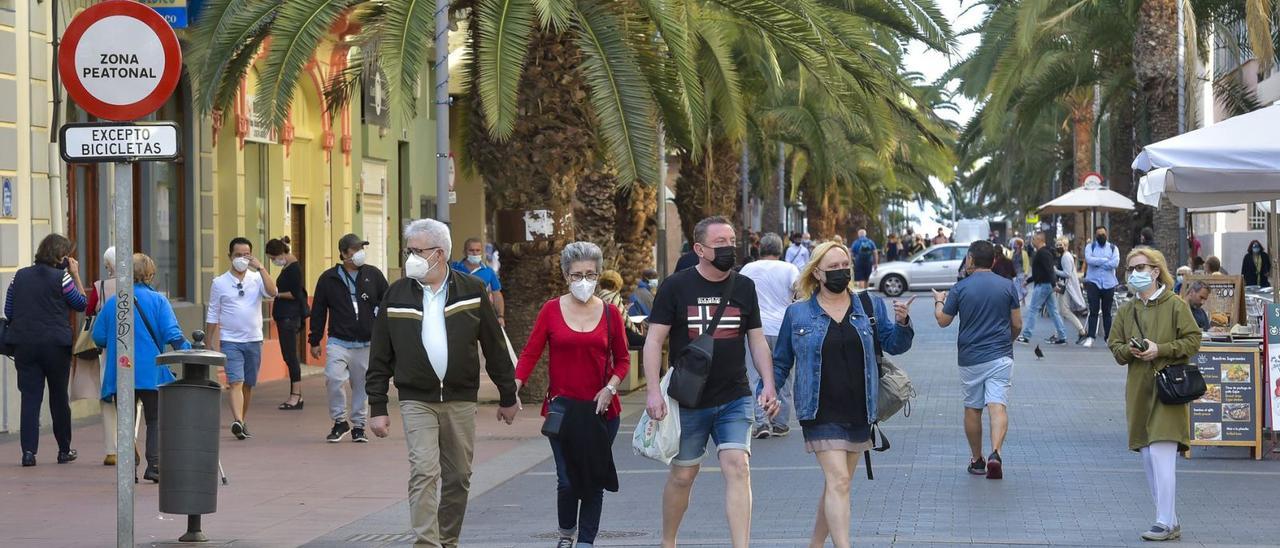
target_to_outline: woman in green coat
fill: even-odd
[[[1129,367],[1126,388],[1126,410],[1130,449],[1141,453],[1157,513],[1155,526],[1140,535],[1147,540],[1160,541],[1180,538],[1181,532],[1175,512],[1176,461],[1178,453],[1189,449],[1189,405],[1167,405],[1158,400],[1154,377],[1156,372],[1170,365],[1188,363],[1200,349],[1201,333],[1187,304],[1173,293],[1173,280],[1163,255],[1150,247],[1132,250],[1126,259],[1129,290],[1139,297],[1121,306],[1107,342],[1117,363]],[[1135,348],[1129,343],[1132,337],[1144,343]]]

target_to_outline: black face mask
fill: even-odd
[[[1261,247],[1254,246],[1252,249],[1253,254],[1260,254],[1262,250]]]
[[[825,276],[824,287],[835,293],[842,293],[846,291],[851,281],[851,269],[842,269],[825,271]]]
[[[714,257],[711,261],[712,266],[723,272],[728,272],[736,263],[736,246],[725,246],[713,248],[715,253]]]
[[[1095,236],[1095,241],[1098,246],[1105,246],[1107,242],[1107,238],[1104,234]]]

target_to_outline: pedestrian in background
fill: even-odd
[[[486,372],[499,391],[500,406],[495,416],[510,426],[519,410],[512,352],[491,300],[484,297],[488,286],[476,276],[451,271],[448,263],[452,241],[448,226],[436,220],[422,219],[411,222],[403,231],[406,250],[405,277],[390,285],[383,299],[385,309],[375,316],[366,387],[371,409],[370,430],[380,439],[389,435],[388,392],[392,380],[396,385],[409,458],[408,507],[416,544],[457,547],[468,502],[474,450],[477,397],[481,365],[478,350],[484,351]]]
[[[305,336],[305,322],[309,314],[309,307],[301,265],[296,256],[291,253],[289,236],[267,241],[264,250],[270,262],[280,269],[277,275],[277,295],[272,307],[272,318],[277,330],[282,357],[287,367],[290,381],[290,397],[277,407],[281,410],[302,410],[304,406],[301,390],[301,365],[298,354],[299,335]]]
[[[168,367],[158,365],[156,361],[166,344],[176,350],[192,348],[184,336],[169,300],[151,287],[157,272],[155,262],[145,254],[135,253],[132,258],[134,300],[136,304],[133,309],[134,343],[133,381],[135,401],[141,403],[146,425],[145,455],[147,465],[142,479],[158,483],[160,479],[160,466],[158,442],[159,434],[158,416],[159,410],[158,387],[173,381],[175,377]],[[105,348],[106,363],[111,364],[105,372],[101,396],[103,402],[114,404],[117,399],[117,347],[112,343],[117,332],[117,318],[115,314],[104,314],[94,325],[93,337],[96,344]],[[104,310],[114,310],[117,304],[117,296],[111,296],[104,304]],[[127,409],[135,406],[127,403],[123,406]]]
[[[1162,403],[1156,392],[1155,374],[1169,365],[1190,363],[1200,348],[1201,334],[1189,307],[1171,291],[1173,281],[1163,255],[1153,248],[1138,248],[1129,253],[1126,262],[1128,288],[1138,297],[1120,307],[1115,327],[1107,341],[1117,363],[1128,368],[1125,395],[1130,450],[1141,453],[1156,512],[1155,524],[1140,536],[1146,540],[1159,541],[1179,539],[1182,533],[1175,510],[1176,469],[1177,453],[1189,450],[1189,405],[1174,405]],[[1131,345],[1131,338],[1141,342],[1137,347]]]
[[[1178,295],[1183,295],[1184,283],[1187,277],[1192,275],[1192,268],[1184,265],[1178,267],[1176,271],[1174,292]]]
[[[794,368],[797,408],[807,453],[815,454],[826,480],[819,498],[814,529],[809,545],[821,548],[829,537],[837,548],[850,547],[850,494],[852,477],[862,453],[872,448],[871,425],[877,421],[877,398],[880,374],[875,349],[878,345],[887,354],[901,354],[910,349],[914,333],[910,325],[908,303],[894,302],[892,317],[881,298],[869,298],[874,310],[866,310],[862,302],[850,289],[852,263],[849,250],[833,242],[817,246],[811,261],[799,275],[797,293],[808,298],[787,307],[780,329],[781,335],[774,352],[774,376],[783,386]]]
[[[1031,277],[1028,281],[1033,287],[1029,304],[1023,319],[1024,327],[1022,334],[1016,341],[1027,345],[1034,334],[1034,329],[1038,314],[1046,313],[1053,323],[1055,334],[1045,341],[1056,346],[1066,344],[1065,328],[1058,310],[1057,300],[1054,295],[1057,259],[1047,242],[1045,232],[1037,231],[1033,240],[1036,250],[1032,263]]]
[[[1058,283],[1055,289],[1059,313],[1065,322],[1070,324],[1075,330],[1078,336],[1075,344],[1082,345],[1087,339],[1087,332],[1077,315],[1077,311],[1087,310],[1087,306],[1083,292],[1080,285],[1074,255],[1070,252],[1069,239],[1060,236],[1055,243],[1055,253],[1058,258],[1058,266],[1055,273],[1058,279]]]
[[[903,247],[898,235],[895,233],[889,233],[885,247],[885,262],[893,262],[901,260],[904,253]]]
[[[783,246],[782,239],[776,234],[767,232],[761,240],[762,260],[744,266],[740,271],[741,275],[751,279],[755,285],[763,332],[771,354],[775,350],[784,314],[794,300],[796,282],[800,271],[791,263],[779,260]],[[773,436],[787,436],[790,431],[788,406],[792,399],[779,389],[779,413],[771,418],[756,401],[753,405],[753,421],[752,438],[763,439]],[[759,383],[760,379],[750,352],[746,352],[746,369],[749,385],[753,387]]]
[[[1210,317],[1203,308],[1203,304],[1207,301],[1210,295],[1210,289],[1207,283],[1201,280],[1196,280],[1189,283],[1185,295],[1185,299],[1189,306],[1196,323],[1202,332],[1209,331],[1211,327]]]
[[[206,316],[206,331],[210,349],[226,355],[225,372],[229,386],[231,411],[233,419],[230,429],[233,436],[242,441],[252,437],[246,425],[247,412],[251,404],[252,389],[256,385],[260,368],[263,331],[261,308],[262,301],[275,299],[277,288],[272,277],[253,253],[252,244],[247,238],[235,237],[229,243],[230,270],[212,280]]]
[[[985,475],[991,479],[1002,479],[1003,464],[1000,452],[1008,429],[1008,399],[1013,363],[1012,339],[1021,331],[1020,300],[1012,283],[991,271],[996,249],[989,242],[977,241],[970,245],[968,252],[974,271],[947,293],[934,291],[935,317],[940,327],[947,328],[959,316],[958,361],[965,410],[964,428],[971,451],[971,457],[967,470],[970,474]],[[988,411],[993,451],[987,458],[983,457],[982,416],[984,409]]]
[[[784,260],[797,267],[797,271],[809,262],[810,252],[804,241],[803,237],[800,233],[796,232],[791,234],[790,240],[791,244],[785,252]]]
[[[518,389],[526,383],[545,350],[549,349],[548,391],[541,410],[544,418],[553,404],[564,414],[559,436],[549,438],[557,473],[557,506],[560,539],[557,548],[579,548],[592,548],[599,530],[604,490],[618,491],[617,476],[613,470],[612,445],[619,429],[621,408],[617,387],[629,371],[630,361],[621,312],[594,294],[603,266],[603,258],[599,247],[589,242],[572,242],[561,253],[561,269],[570,292],[547,301],[540,310],[516,368],[516,384]]]
[[[1085,246],[1085,262],[1087,266],[1084,287],[1086,292],[1089,310],[1087,320],[1087,337],[1083,344],[1084,347],[1092,347],[1099,333],[1099,322],[1101,322],[1103,340],[1108,339],[1112,326],[1112,312],[1115,290],[1119,283],[1116,276],[1116,270],[1120,265],[1119,251],[1116,245],[1108,241],[1108,233],[1106,228],[1098,227],[1092,242]]]
[[[1143,227],[1140,232],[1137,245],[1134,247],[1140,247],[1155,248],[1156,244],[1155,234],[1151,227]]]
[[[485,282],[488,294],[493,304],[501,325],[505,325],[505,303],[501,283],[496,271],[486,264],[485,243],[481,238],[473,237],[467,239],[464,243],[464,259],[454,262],[451,267],[456,271],[470,274],[479,278]]]
[[[1241,272],[1244,286],[1255,286],[1265,288],[1271,287],[1269,279],[1271,271],[1271,259],[1269,255],[1263,248],[1262,243],[1258,240],[1252,240],[1242,261]]]
[[[994,244],[994,262],[991,269],[993,273],[1012,281],[1017,275],[1013,261],[1008,256],[1009,250],[998,244]]]
[[[103,377],[108,367],[112,366],[103,353],[94,359],[98,363],[96,385],[93,395],[94,399],[100,402],[101,418],[104,435],[104,447],[105,453],[103,464],[107,466],[115,466],[117,459],[117,419],[116,404],[101,399]],[[108,297],[115,295],[116,285],[115,263],[116,259],[115,246],[110,246],[103,254],[103,263],[107,276],[91,285],[87,295],[86,316],[98,318],[104,309],[104,303]],[[81,368],[88,360],[77,360],[72,385],[76,384],[74,380],[81,374]],[[135,426],[140,422],[135,419]]]
[[[1025,300],[1027,295],[1026,286],[1026,279],[1030,274],[1032,269],[1031,264],[1030,255],[1025,248],[1025,243],[1022,238],[1016,237],[1012,240],[1011,247],[1011,262],[1013,263],[1015,284],[1020,300]]]
[[[944,232],[944,228],[939,227],[936,235],[931,242],[933,246],[949,243],[949,239]]]
[[[627,303],[622,297],[621,293],[623,281],[621,276],[617,271],[607,270],[599,275],[596,290],[598,297],[606,303],[616,308],[623,318],[628,346],[641,347],[644,343],[644,336],[639,325],[633,322],[627,314]]]
[[[6,341],[13,346],[18,388],[21,394],[20,434],[23,467],[35,466],[39,440],[40,412],[46,386],[49,394],[49,408],[55,438],[59,447],[57,458],[59,464],[73,462],[78,452],[71,447],[71,415],[68,389],[71,366],[72,329],[68,319],[72,311],[83,312],[87,305],[73,243],[61,234],[50,234],[42,239],[31,266],[18,270],[11,281],[5,299],[5,316],[9,321]]]
[[[1227,275],[1227,272],[1223,269],[1221,261],[1217,256],[1210,256],[1205,263],[1205,272],[1209,275]]]
[[[387,279],[378,268],[366,263],[366,241],[354,234],[346,234],[337,242],[341,263],[322,273],[317,282],[310,320],[311,328],[309,339],[311,356],[318,359],[321,354],[320,343],[328,323],[328,337],[324,350],[326,358],[325,373],[329,412],[333,425],[326,439],[329,443],[339,443],[349,432],[354,443],[368,442],[365,430],[368,410],[365,385],[369,364],[373,325],[388,287]],[[351,393],[349,411],[346,389],[349,383]]]
[[[627,313],[630,316],[648,316],[652,308],[653,302],[659,283],[657,270],[650,268],[646,268],[642,273],[636,288],[632,293],[630,300],[630,306]]]
[[[850,245],[849,250],[853,254],[854,274],[853,280],[857,289],[865,290],[872,272],[878,267],[879,259],[878,250],[874,242],[867,237],[866,229],[858,229],[858,238]]]

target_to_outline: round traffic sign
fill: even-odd
[[[89,7],[73,18],[68,25],[59,49],[58,70],[69,96],[89,114],[106,120],[127,121],[139,119],[159,109],[174,91],[179,81],[181,69],[181,48],[175,34],[163,17],[146,5],[130,0],[108,0]]]
[[[1101,187],[1104,181],[1104,179],[1102,175],[1096,172],[1091,171],[1084,174],[1081,178],[1081,185],[1087,187]]]

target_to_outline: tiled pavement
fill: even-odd
[[[932,320],[929,298],[920,298],[914,306],[917,330],[914,349],[895,360],[907,369],[919,393],[911,417],[896,417],[885,426],[894,448],[874,458],[875,481],[867,481],[861,469],[854,484],[854,544],[861,546],[932,546],[954,544],[1003,546],[1040,545],[1101,546],[1141,545],[1138,533],[1150,526],[1155,514],[1138,455],[1127,450],[1123,402],[1124,372],[1101,346],[1093,348],[1042,346],[1047,358],[1036,361],[1029,347],[1017,347],[1010,432],[1004,451],[1006,479],[994,481],[966,474],[967,449],[960,423],[961,408],[955,364],[955,328],[940,330]],[[1194,460],[1179,460],[1178,508],[1185,535],[1181,546],[1280,546],[1280,463],[1273,455],[1261,462],[1248,460],[1245,449],[1199,449]],[[755,500],[752,545],[774,547],[806,546],[822,478],[813,458],[804,453],[798,434],[784,439],[756,442],[752,460]],[[462,545],[479,548],[551,546],[555,531],[554,465],[545,462],[473,500],[467,518]],[[660,523],[660,495],[666,472],[659,465],[632,455],[629,435],[637,417],[628,417],[614,449],[621,477],[621,493],[607,494],[600,546],[657,546]],[[703,469],[681,536],[683,546],[728,546],[723,506],[723,481],[714,468]],[[311,546],[404,545],[405,506],[398,504],[319,538]],[[1041,321],[1039,338],[1048,337],[1050,327]],[[628,400],[633,411],[642,403],[634,397]]]

